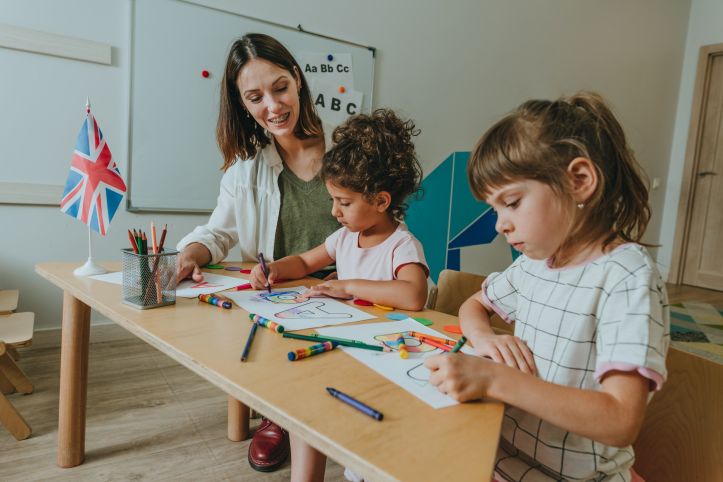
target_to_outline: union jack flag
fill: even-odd
[[[101,235],[106,235],[109,223],[116,212],[126,190],[126,186],[114,161],[102,133],[89,109],[87,109],[87,116],[77,138],[75,149],[60,206],[61,211],[80,220]]]

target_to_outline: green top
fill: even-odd
[[[285,167],[279,175],[279,187],[281,194],[281,204],[275,237],[274,250],[274,259],[278,260],[285,256],[302,253],[324,243],[325,239],[341,226],[331,214],[332,200],[324,184],[318,176],[307,182],[299,178],[289,169]]]

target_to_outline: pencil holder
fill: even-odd
[[[176,258],[178,251],[170,250],[157,254],[140,255],[135,253],[130,249],[122,249],[122,279],[123,303],[139,309],[148,309],[176,303]]]

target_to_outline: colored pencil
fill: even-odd
[[[132,234],[130,229],[129,228],[128,233],[129,238],[131,245],[131,246],[135,254],[138,254],[138,248],[134,238]]]

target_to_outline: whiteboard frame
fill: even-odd
[[[129,57],[129,74],[128,139],[128,162],[126,166],[128,183],[126,197],[126,211],[133,213],[171,213],[210,214],[214,209],[175,208],[140,206],[133,206],[132,201],[132,194],[133,186],[131,172],[133,167],[132,157],[133,153],[132,149],[133,141],[132,137],[133,129],[133,85],[135,62],[134,53],[136,34],[135,27],[135,12],[137,0],[132,0],[131,5]],[[232,15],[249,20],[292,31],[306,34],[369,50],[372,56],[371,69],[371,86],[368,105],[371,112],[373,104],[375,71],[376,48],[371,46],[350,41],[343,39],[322,34],[304,29],[300,23],[295,27],[243,14],[230,10],[191,0],[172,0],[174,1]]]

